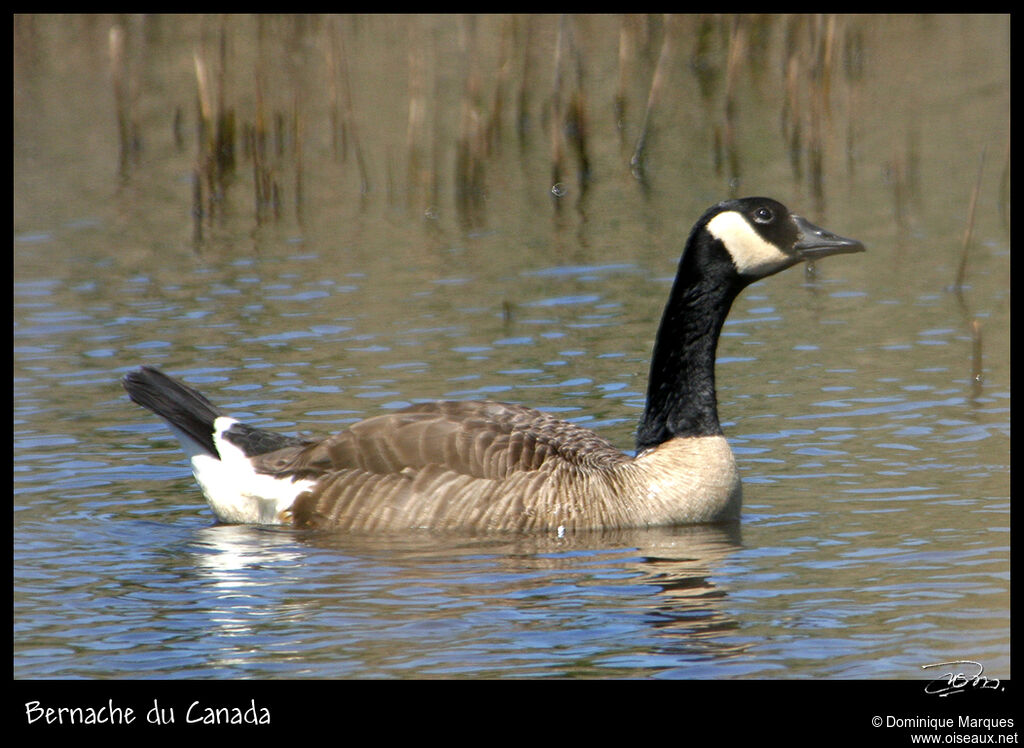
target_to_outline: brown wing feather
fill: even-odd
[[[536,470],[550,459],[583,465],[607,465],[629,459],[610,443],[593,432],[536,410],[509,404],[476,401],[424,403],[393,413],[366,419],[335,435],[305,447],[288,448],[261,456],[257,462],[257,470],[277,475],[314,478],[341,470],[355,469],[378,474],[392,474],[433,465],[444,466],[457,473],[479,478],[502,479],[514,472]]]
[[[585,471],[629,461],[629,457],[593,432],[536,410],[508,404],[472,401],[423,403],[394,413],[369,418],[323,441],[304,448],[289,448],[262,456],[257,468],[267,473],[319,479],[314,487],[297,499],[293,508],[294,521],[301,526],[328,526],[355,529],[380,529],[390,527],[520,527],[531,522],[531,507],[545,497],[544,488],[555,473]]]

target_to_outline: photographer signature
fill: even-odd
[[[925,693],[936,695],[943,697],[953,694],[961,693],[968,688],[1001,690],[999,679],[990,679],[983,675],[984,667],[978,662],[967,660],[957,660],[924,665],[920,668],[924,669],[948,667],[952,668],[941,677],[929,682],[925,688]]]

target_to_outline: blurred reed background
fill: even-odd
[[[810,214],[821,215],[836,181],[851,182],[859,169],[879,169],[898,245],[904,242],[922,200],[920,125],[912,117],[891,123],[891,156],[879,165],[866,160],[861,138],[871,137],[863,87],[877,17],[840,15],[693,15],[271,16],[267,15],[135,16],[81,21],[109,25],[109,60],[116,112],[119,172],[125,181],[146,165],[147,144],[171,129],[176,149],[193,159],[190,208],[196,249],[229,212],[256,227],[286,219],[300,222],[325,181],[339,182],[348,203],[402,210],[426,226],[472,232],[488,226],[488,211],[509,209],[498,197],[510,169],[523,169],[529,188],[548,192],[551,211],[576,210],[585,221],[590,193],[600,182],[629,174],[637,192],[646,197],[659,188],[659,175],[681,167],[699,174],[708,167],[722,197],[745,193],[765,149],[785,150],[790,189],[811,196]],[[977,195],[968,203],[969,185],[963,185],[964,240],[954,288],[964,288]],[[1000,218],[1009,226],[1009,142],[997,160]],[[147,88],[152,69],[166,64],[177,73],[170,97],[153,97]],[[975,381],[981,380],[981,326],[959,294],[975,343]],[[151,60],[167,53],[169,35],[191,47],[190,59]],[[706,151],[679,156],[675,141],[694,142],[695,135]],[[766,104],[776,115],[765,122]]]
[[[867,18],[821,14],[817,15],[431,16],[347,17],[277,16],[130,17],[113,20],[108,37],[122,176],[144,167],[149,127],[173,128],[175,144],[195,157],[192,209],[197,243],[223,210],[230,192],[246,193],[255,225],[302,213],[311,189],[308,160],[327,156],[357,188],[360,199],[402,206],[429,222],[451,214],[466,230],[483,225],[490,190],[508,160],[529,150],[532,163],[547,162],[532,178],[550,192],[552,209],[585,208],[591,185],[616,171],[631,174],[639,191],[651,191],[666,142],[680,126],[706,130],[709,149],[696,157],[709,161],[729,196],[742,192],[750,155],[744,152],[738,130],[745,127],[784,144],[793,180],[806,188],[820,214],[828,191],[826,174],[856,171]],[[140,112],[152,46],[171,24],[193,37],[189,90],[178,88],[154,118]],[[902,221],[920,186],[913,133],[893,153],[890,171],[894,214]],[[743,122],[744,98],[753,92],[778,104],[775,122]]]

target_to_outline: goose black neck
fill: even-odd
[[[732,303],[744,285],[733,272],[712,273],[698,272],[684,256],[660,324],[653,351],[645,410],[637,431],[637,451],[653,447],[675,437],[687,437],[721,435],[722,431],[718,418],[715,382],[715,355],[721,330]]]

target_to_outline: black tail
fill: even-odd
[[[197,447],[220,459],[214,440],[214,420],[225,415],[204,396],[194,389],[154,368],[143,366],[139,370],[128,373],[123,380],[124,387],[133,401],[157,414],[170,425],[189,454],[195,453]],[[224,434],[225,438],[240,449],[248,457],[268,453],[287,447],[308,446],[309,441],[241,424],[235,422]]]
[[[208,452],[211,456],[219,457],[213,440],[215,419],[223,415],[207,398],[197,391],[153,368],[145,366],[126,375],[122,382],[132,401],[152,411],[166,421],[173,428],[181,432]]]

